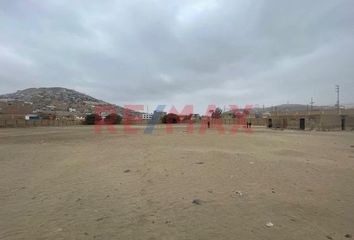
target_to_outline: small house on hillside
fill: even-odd
[[[40,116],[36,114],[26,114],[25,116],[25,120],[39,120],[40,118]]]

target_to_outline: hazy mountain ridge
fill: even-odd
[[[93,105],[102,104],[110,104],[103,101],[90,96],[71,89],[64,88],[60,87],[52,87],[48,88],[30,88],[22,90],[19,90],[14,93],[0,95],[0,99],[10,99],[24,101],[33,103],[33,110],[44,110],[65,111],[69,111],[69,109],[74,109],[78,112],[84,113],[86,112],[90,112]]]

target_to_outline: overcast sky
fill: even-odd
[[[120,105],[140,103],[152,107],[157,104],[173,104],[180,107],[186,104],[194,104],[196,111],[203,111],[208,104],[224,105],[235,104],[242,106],[246,104],[272,105],[284,103],[309,103],[312,96],[317,104],[336,104],[335,84],[341,85],[341,102],[354,104],[354,0],[298,0],[294,1],[276,0],[141,0],[129,0],[123,1],[101,0],[0,0],[0,94],[30,87],[46,87],[59,86],[77,90],[106,101]]]

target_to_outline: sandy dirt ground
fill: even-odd
[[[347,239],[354,235],[354,132],[313,132],[270,130],[262,127],[254,128],[251,134],[240,132],[235,135],[227,134],[221,135],[213,128],[203,135],[187,133],[180,125],[172,134],[166,134],[164,129],[158,129],[152,134],[124,134],[120,127],[115,135],[104,130],[101,134],[96,134],[91,126],[78,127],[15,129],[0,129],[0,239],[184,239],[298,239]]]

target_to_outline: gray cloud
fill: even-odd
[[[178,106],[195,103],[197,111],[203,111],[208,104],[226,105],[231,104],[278,104],[286,102],[308,103],[312,95],[318,104],[335,104],[334,84],[342,85],[342,102],[353,103],[354,81],[354,31],[352,25],[354,21],[354,2],[350,0],[329,1],[325,0],[306,1],[224,0],[166,1],[162,0],[102,1],[66,1],[62,0],[44,1],[37,0],[21,1],[6,0],[0,2],[0,72],[1,94],[29,87],[50,86],[61,86],[75,89],[105,100],[121,105],[130,103],[155,104],[174,104]]]

